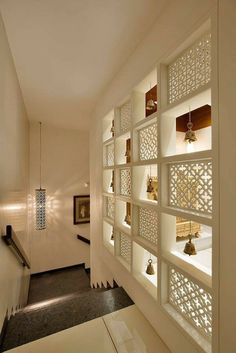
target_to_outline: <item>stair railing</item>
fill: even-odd
[[[78,239],[90,245],[90,240],[81,235],[77,235],[77,239]]]
[[[8,245],[17,258],[22,264],[24,266],[25,266],[30,269],[30,262],[26,254],[17,237],[14,231],[13,230],[11,225],[7,225],[6,228],[6,235],[2,236],[3,241]]]

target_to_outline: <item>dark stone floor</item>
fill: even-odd
[[[78,293],[87,290],[90,286],[89,276],[87,274],[83,266],[79,265],[68,268],[56,270],[57,271],[48,272],[31,276],[30,287],[28,300],[28,304],[32,304],[40,301],[54,298],[62,296],[76,292]]]
[[[29,305],[10,319],[3,345],[2,351],[6,351],[15,347],[35,340],[93,319],[123,308],[133,304],[133,302],[122,288],[104,289],[92,289],[89,285],[89,279],[84,269],[79,267],[44,274],[32,277],[29,296]]]

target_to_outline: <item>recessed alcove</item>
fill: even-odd
[[[115,142],[115,156],[116,164],[118,165],[127,164],[131,162],[131,145],[130,132],[128,132],[118,137]]]
[[[211,113],[211,92],[209,88],[208,90],[204,90],[195,96],[163,112],[162,117],[162,135],[165,136],[162,140],[162,155],[167,156],[183,154],[203,151],[210,150],[212,145]],[[193,125],[192,129],[195,133],[197,140],[190,143],[185,140],[185,135],[188,130],[187,125],[189,121],[189,115]]]
[[[134,276],[147,291],[156,299],[157,297],[157,257],[135,242],[133,242],[133,272]],[[148,271],[148,266],[152,269],[153,273],[149,274],[147,273]],[[150,263],[150,265],[148,261],[152,262]]]
[[[133,169],[133,196],[135,200],[141,200],[151,204],[156,204],[158,201],[158,178],[157,167],[156,163],[151,165],[146,165],[134,166]]]
[[[151,72],[134,88],[132,96],[133,119],[133,123],[134,125],[152,116],[156,113],[157,109],[157,73],[156,69]]]
[[[211,276],[212,272],[212,229],[210,226],[198,223],[198,222],[191,220],[191,218],[187,219],[177,216],[177,217],[167,214],[162,214],[162,227],[166,230],[164,235],[162,237],[162,249],[165,254],[169,258],[168,254],[174,255],[180,259],[191,265],[195,268]],[[192,234],[191,242],[194,246],[196,254],[189,255],[184,252],[186,244],[189,242],[189,234]]]
[[[104,142],[114,137],[115,128],[114,125],[114,110],[111,110],[103,119],[103,142]]]
[[[104,244],[109,251],[114,255],[114,248],[115,234],[113,225],[107,222],[108,221],[103,221],[103,240]]]

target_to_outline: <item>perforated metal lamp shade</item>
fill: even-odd
[[[35,189],[35,193],[36,211],[36,230],[42,230],[46,228],[46,189],[39,188],[41,189]]]

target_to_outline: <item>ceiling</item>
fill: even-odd
[[[0,0],[0,6],[22,91],[29,119],[67,128],[89,129],[89,118],[100,96],[106,87],[149,30],[166,4],[169,0]]]

